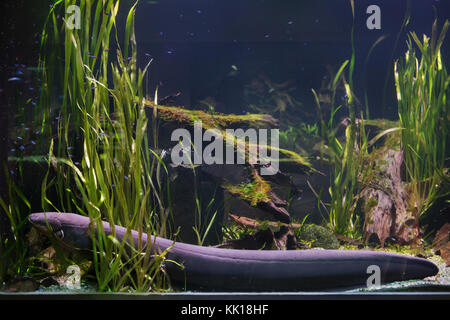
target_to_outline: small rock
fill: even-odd
[[[301,232],[299,236],[300,240],[311,242],[311,246],[315,248],[319,247],[326,249],[339,249],[339,242],[333,232],[326,228],[318,225],[311,224],[307,229]]]

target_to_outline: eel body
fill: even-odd
[[[187,288],[206,289],[220,291],[300,291],[331,290],[343,288],[365,287],[374,272],[379,272],[381,283],[415,279],[420,279],[437,274],[438,270],[435,264],[425,259],[390,253],[360,250],[242,250],[214,248],[176,242],[162,238],[141,234],[142,245],[151,245],[155,252],[169,248],[167,258],[181,264],[183,268],[175,263],[166,262],[165,267],[173,283],[185,284]],[[31,214],[29,220],[34,227],[43,232],[48,232],[50,227],[52,232],[67,245],[80,249],[90,249],[92,245],[89,231],[91,226],[89,218],[77,214],[48,212]],[[127,229],[119,226],[115,226],[115,237],[121,242],[126,235]],[[131,230],[132,243],[137,243],[139,237],[137,231]],[[102,222],[106,234],[111,234],[111,228],[108,222]]]

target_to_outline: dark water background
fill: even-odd
[[[351,2],[347,0],[192,0],[162,0],[158,1],[142,0],[138,6],[136,18],[136,29],[140,63],[143,68],[151,55],[155,59],[150,72],[150,92],[158,84],[162,84],[161,95],[182,91],[178,104],[190,106],[207,96],[214,96],[221,102],[222,112],[246,112],[242,96],[244,85],[262,71],[276,82],[291,80],[295,82],[295,90],[292,94],[308,108],[314,108],[311,88],[318,89],[327,74],[325,66],[330,65],[336,70],[342,62],[351,57],[350,35],[352,24]],[[386,103],[382,105],[382,91],[387,72],[392,72],[394,60],[404,55],[408,31],[415,31],[420,37],[424,33],[430,36],[435,7],[440,25],[450,16],[450,1],[440,0],[411,0],[411,16],[410,23],[401,35],[395,49],[394,45],[407,7],[407,0],[357,0],[355,4],[355,47],[356,51],[355,88],[358,97],[362,99],[364,87],[368,93],[371,117],[386,117],[395,119],[397,110],[394,95],[395,90],[392,76],[387,86]],[[1,46],[0,75],[2,79],[1,88],[7,87],[6,80],[15,75],[16,64],[36,65],[39,51],[40,31],[52,1],[46,0],[2,0],[0,5],[1,23],[0,40]],[[381,8],[381,30],[370,30],[366,27],[367,7],[374,4]],[[377,39],[384,35],[389,36],[375,48],[365,69],[364,62],[370,48]],[[122,11],[118,21],[124,20],[128,9],[134,1],[121,1]],[[449,45],[447,40],[442,49],[445,62],[449,60]],[[232,65],[239,69],[234,76],[229,76]]]
[[[206,1],[202,0],[164,0],[152,5],[143,0],[137,12],[137,35],[142,65],[150,53],[156,60],[150,72],[153,87],[162,81],[161,94],[170,94],[179,90],[183,92],[179,102],[184,105],[192,105],[209,95],[216,96],[224,112],[242,113],[246,111],[243,96],[243,87],[260,72],[264,72],[275,82],[294,81],[296,90],[291,94],[309,108],[315,109],[311,88],[318,90],[327,74],[326,66],[330,65],[336,71],[343,62],[351,57],[351,41],[352,15],[350,1],[257,0]],[[382,91],[387,73],[392,73],[394,59],[401,58],[406,50],[407,33],[414,30],[421,38],[424,33],[430,36],[435,6],[440,25],[450,16],[450,1],[421,0],[411,1],[411,18],[408,26],[401,35],[396,48],[394,47],[407,6],[407,0],[390,1],[358,0],[355,4],[355,47],[356,51],[355,82],[356,95],[363,101],[363,89],[367,88],[371,118],[382,117],[396,119],[397,107],[394,98],[395,89],[392,76],[388,81],[384,107]],[[381,30],[370,30],[366,27],[367,7],[374,4],[381,8]],[[380,36],[388,36],[373,50],[366,69],[364,63],[370,48]],[[448,61],[448,40],[443,49],[444,61]],[[238,70],[237,75],[229,76],[233,64]]]

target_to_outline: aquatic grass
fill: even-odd
[[[236,186],[236,185],[225,184],[224,186],[226,190],[232,194],[239,195],[240,198],[249,202],[251,206],[255,206],[261,202],[267,202],[272,200],[270,194],[271,188],[268,182],[263,179],[259,176],[253,175],[252,177],[252,181],[247,183],[242,183]]]
[[[197,199],[197,212],[195,225],[192,227],[194,232],[199,246],[203,246],[206,242],[207,238],[210,233],[211,229],[213,225],[216,221],[218,210],[216,210],[212,213],[210,209],[215,200],[214,198],[211,199],[207,206],[205,210],[206,212],[205,217],[207,221],[205,223],[203,218],[203,213],[200,207],[200,204]]]
[[[304,123],[302,123],[299,127],[289,126],[287,130],[279,130],[279,145],[284,148],[293,151],[298,152],[302,155],[308,155],[319,137],[319,127],[317,123],[312,125]]]
[[[446,33],[449,27],[449,21],[446,20],[440,33],[437,30],[437,20],[433,25],[431,39],[424,34],[422,42],[413,31],[407,41],[408,48],[404,60],[395,62],[394,69],[400,124],[403,129],[401,133],[401,146],[405,158],[406,176],[410,195],[410,209],[418,217],[427,211],[436,199],[449,193],[449,178],[446,167],[447,145],[449,137],[449,103],[447,98],[450,93],[449,87],[450,77],[443,62],[440,49],[444,41]],[[417,57],[414,43],[419,50],[421,57]]]
[[[327,124],[323,118],[319,98],[313,88],[312,90],[317,107],[321,124],[321,134],[323,142],[326,143],[326,147],[322,148],[323,155],[326,149],[327,158],[330,168],[330,183],[329,192],[331,200],[328,206],[328,227],[335,233],[352,237],[360,237],[359,222],[359,218],[356,214],[356,208],[361,192],[361,187],[364,183],[360,183],[367,174],[368,166],[364,166],[364,161],[368,153],[368,138],[364,126],[363,119],[360,124],[359,141],[357,139],[357,130],[353,91],[353,76],[356,56],[354,42],[354,21],[353,23],[351,33],[352,55],[350,60],[346,60],[340,67],[333,79],[331,88],[332,94],[331,104],[332,108],[330,118]],[[343,81],[348,99],[346,103],[348,109],[350,122],[345,131],[345,142],[339,141],[334,132],[334,117],[342,105],[335,106],[335,94],[339,81]],[[349,68],[348,75],[349,82],[347,83],[342,76],[348,64]],[[354,2],[350,0],[353,16],[354,20]]]
[[[49,206],[86,215],[97,228],[93,234],[93,267],[99,291],[157,291],[169,289],[170,284],[163,268],[166,252],[157,252],[153,245],[131,244],[131,230],[137,230],[141,239],[144,232],[147,236],[160,234],[170,238],[174,236],[166,226],[170,212],[170,205],[163,195],[169,194],[168,183],[161,183],[168,172],[161,158],[150,148],[147,135],[148,119],[146,115],[143,87],[143,80],[151,63],[142,70],[137,68],[137,52],[134,28],[134,19],[137,2],[131,8],[127,16],[123,52],[118,42],[116,20],[120,1],[81,1],[80,7],[83,13],[82,30],[72,30],[62,27],[64,34],[64,95],[61,111],[61,120],[58,125],[56,138],[51,145],[49,155],[49,164],[56,172],[56,177],[48,181],[46,176],[43,185],[43,206]],[[114,26],[118,60],[109,64],[109,42]],[[73,144],[80,149],[81,158],[77,161],[67,156],[66,147]],[[119,242],[115,236],[115,224],[127,228],[126,238]],[[54,188],[58,195],[58,203],[52,203],[47,196],[48,188]],[[112,226],[112,234],[106,235],[101,223],[103,219]],[[81,138],[79,142],[73,140],[77,135]],[[66,6],[75,1],[65,1]]]
[[[54,139],[56,157],[62,158],[71,156],[69,149],[75,147],[74,152],[79,156],[82,152],[76,148],[81,137],[81,127],[82,117],[80,112],[75,112],[80,108],[89,110],[93,104],[93,87],[85,78],[85,66],[90,70],[97,70],[95,74],[101,74],[103,83],[108,78],[109,50],[109,44],[120,1],[112,0],[103,1],[89,0],[78,1],[74,0],[55,1],[51,8],[42,33],[40,65],[43,71],[42,76],[43,82],[39,108],[42,112],[42,125],[41,132],[45,133],[44,142],[48,143],[49,139]],[[67,8],[71,5],[79,5],[80,10],[81,30],[68,28],[65,22],[68,18]],[[59,196],[58,204],[63,211],[73,211],[73,207],[68,194],[62,189],[57,192]],[[71,174],[70,169],[59,165],[54,186],[58,188],[64,185],[63,177]],[[56,125],[52,125],[55,112],[57,116]],[[63,20],[56,18],[63,16]]]
[[[363,164],[364,154],[367,150],[367,143],[363,143],[358,151],[348,145],[352,144],[354,146],[356,139],[348,125],[345,131],[345,141],[341,142],[334,134],[334,116],[336,112],[341,106],[333,109],[327,125],[322,119],[322,130],[326,147],[326,156],[331,170],[330,175],[330,183],[329,192],[331,199],[327,207],[328,221],[328,227],[336,233],[352,237],[359,237],[359,222],[355,212],[360,193],[358,183],[358,179],[365,170]],[[319,107],[320,103],[314,89],[313,91],[316,101]],[[350,98],[352,93],[348,90],[347,94]]]
[[[26,230],[25,226],[27,222],[26,214],[30,213],[31,207],[30,202],[20,189],[17,184],[10,175],[5,166],[5,175],[8,195],[8,199],[4,199],[0,196],[0,211],[7,216],[10,223],[11,231],[11,237],[0,238],[0,269],[0,285],[9,277],[18,276],[22,276],[28,275],[29,271],[32,266],[28,256],[28,249],[26,237]]]
[[[197,174],[197,170],[192,160],[191,154],[187,151],[186,156],[189,162],[189,166],[192,171],[193,177],[193,196],[195,204],[194,209],[194,224],[192,227],[197,245],[201,246],[205,245],[210,234],[211,229],[215,223],[219,223],[217,216],[220,211],[213,206],[218,202],[215,195],[219,188],[215,189],[214,193],[207,203],[206,206],[202,205],[203,200],[199,191],[199,178]],[[180,142],[183,149],[189,149],[191,145],[195,148],[193,141],[189,141],[188,145],[184,146],[181,140]]]

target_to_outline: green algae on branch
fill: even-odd
[[[152,102],[148,100],[145,100],[145,105],[153,109],[157,110],[159,116],[164,120],[170,122],[177,122],[187,124],[192,126],[197,121],[201,121],[204,129],[216,129],[223,130],[226,128],[243,126],[248,127],[252,126],[257,127],[278,127],[278,121],[270,115],[264,114],[249,114],[243,115],[227,114],[206,112],[201,110],[191,110],[176,106],[172,106],[156,105]]]
[[[238,185],[224,184],[225,189],[231,193],[238,196],[242,199],[250,203],[251,206],[255,206],[261,202],[267,202],[272,201],[272,197],[270,196],[271,188],[268,182],[263,179],[259,176],[254,176],[252,181],[248,183],[242,183]]]
[[[155,105],[152,101],[145,99],[144,104],[148,107],[153,109],[155,113],[165,121],[170,122],[176,122],[188,125],[193,126],[196,121],[201,121],[203,128],[207,130],[212,129],[219,130],[223,140],[229,138],[230,134],[227,134],[223,131],[230,128],[245,127],[256,127],[261,128],[274,127],[278,127],[278,121],[270,115],[264,114],[249,114],[243,115],[227,114],[206,112],[201,110],[191,110],[176,106]],[[266,145],[269,151],[275,151],[283,155],[279,162],[292,162],[298,164],[306,172],[316,172],[306,158],[293,151],[269,145]],[[233,143],[238,146],[242,146],[244,142],[236,137],[232,135]],[[246,159],[248,155],[248,150],[251,144],[245,142],[245,147]]]

